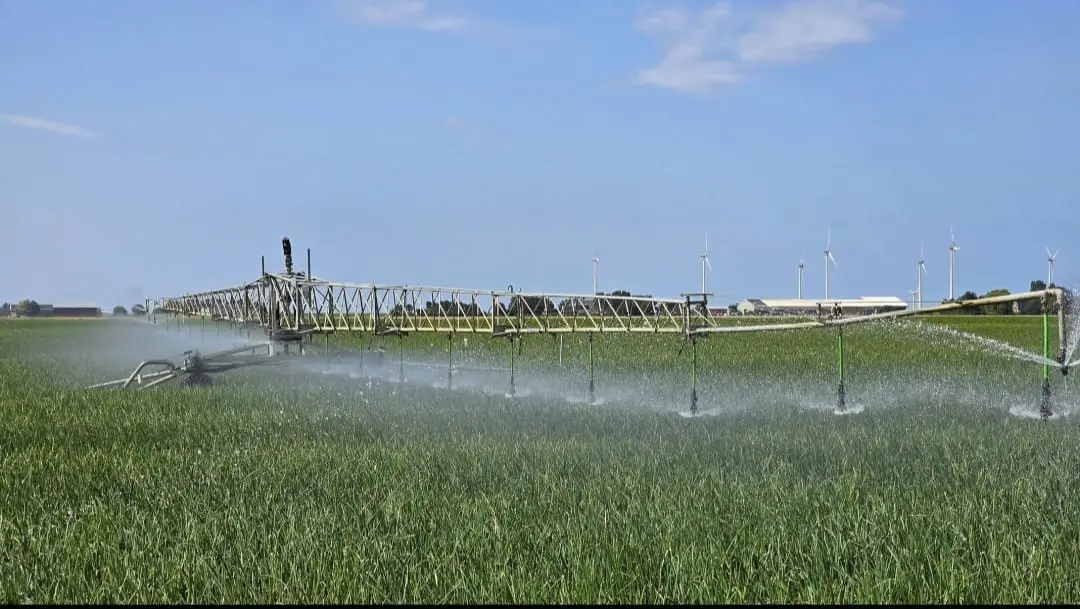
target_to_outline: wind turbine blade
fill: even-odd
[[[826,249],[831,249],[831,227],[827,227],[827,244]]]
[[[833,265],[838,268],[838,264],[837,264],[836,260],[831,251],[828,254],[828,257],[831,262],[832,260]]]
[[[950,240],[952,245],[955,246],[955,236],[954,231],[952,226],[950,226]]]
[[[1053,255],[1052,258],[1054,258],[1056,260],[1057,255],[1060,253],[1060,250],[1056,250]]]
[[[706,266],[710,272],[712,271],[711,264],[709,261],[708,256],[704,257],[704,261]]]

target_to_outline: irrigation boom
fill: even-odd
[[[502,290],[331,282],[311,275],[311,250],[307,250],[307,272],[294,272],[290,240],[282,239],[285,267],[284,273],[266,272],[264,257],[259,279],[231,287],[146,302],[152,320],[158,313],[223,321],[266,330],[267,342],[206,355],[188,353],[185,361],[155,360],[144,362],[126,378],[94,386],[153,386],[181,376],[186,384],[208,384],[209,374],[261,363],[281,354],[304,353],[304,343],[317,335],[338,332],[368,333],[373,336],[404,336],[413,332],[446,334],[449,344],[448,387],[453,383],[453,337],[458,334],[487,335],[517,341],[527,335],[582,333],[589,335],[589,395],[594,398],[593,335],[604,333],[647,333],[680,335],[685,343],[694,344],[691,411],[697,412],[697,341],[712,335],[838,327],[839,409],[844,409],[843,326],[1037,299],[1041,300],[1044,318],[1057,314],[1062,374],[1071,365],[1064,361],[1065,330],[1064,289],[1058,288],[948,302],[939,305],[845,317],[838,302],[820,301],[816,318],[792,323],[733,324],[709,313],[707,293],[688,293],[675,298],[514,291],[512,286]],[[514,393],[514,362],[511,358],[510,394]],[[143,369],[155,366],[165,369],[144,375]]]

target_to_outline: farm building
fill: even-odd
[[[59,305],[41,304],[38,316],[41,317],[98,317],[102,316],[102,312],[100,308],[92,304]]]
[[[78,304],[76,305],[54,305],[53,310],[54,317],[98,317],[102,316],[102,309],[92,304]]]
[[[736,307],[739,314],[768,315],[817,315],[820,307],[823,314],[829,314],[834,305],[839,305],[843,315],[861,315],[908,309],[907,303],[900,298],[892,297],[861,297],[856,299],[831,299],[827,301],[822,299],[747,299],[740,302]]]

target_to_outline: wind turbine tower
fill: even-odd
[[[1046,251],[1048,256],[1048,286],[1053,285],[1054,282],[1053,277],[1054,266],[1056,258],[1060,251],[1060,250],[1051,253],[1048,247],[1046,247]]]
[[[921,243],[920,248],[920,256],[918,264],[917,300],[915,302],[915,309],[922,309],[923,299],[923,277],[926,273],[924,257],[924,249]]]
[[[594,254],[594,258],[592,259],[593,265],[593,293],[594,295],[598,294],[598,266],[599,260],[598,255]]]
[[[711,272],[711,265],[708,258],[708,240],[706,234],[705,241],[705,247],[704,251],[700,256],[702,263],[702,294],[706,294],[707,292],[706,267]]]
[[[838,268],[836,261],[831,252],[831,228],[827,230],[827,244],[824,251],[825,263],[825,300],[829,299],[830,276],[829,273],[830,269],[829,266],[830,262]]]
[[[960,249],[955,242],[955,237],[953,227],[950,225],[950,234],[951,238],[949,250],[949,286],[948,295],[950,301],[954,300],[954,280],[955,258],[955,253]]]
[[[803,297],[803,283],[804,265],[805,267],[804,259],[801,258],[797,268],[797,298],[801,300]]]

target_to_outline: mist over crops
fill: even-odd
[[[598,404],[586,404],[589,354],[585,336],[565,336],[560,364],[557,338],[532,336],[519,343],[479,336],[319,337],[307,345],[308,356],[220,375],[207,390],[165,386],[146,391],[86,391],[82,385],[126,376],[140,360],[260,342],[263,335],[207,321],[160,318],[157,325],[142,321],[1,321],[0,333],[0,598],[8,602],[637,602],[1076,602],[1080,581],[1070,576],[1080,544],[1078,485],[1080,447],[1070,415],[1047,423],[1017,415],[1036,412],[1041,366],[1004,353],[1003,348],[927,326],[937,323],[1040,354],[1041,320],[1023,317],[892,322],[845,329],[845,377],[851,416],[836,416],[837,334],[829,330],[711,337],[698,345],[701,417],[680,416],[689,406],[691,349],[672,336],[598,336],[593,347]],[[1057,371],[1052,378],[1056,409],[1067,416],[1076,400]],[[517,397],[509,398],[511,348]],[[447,389],[447,362],[457,367]]]

